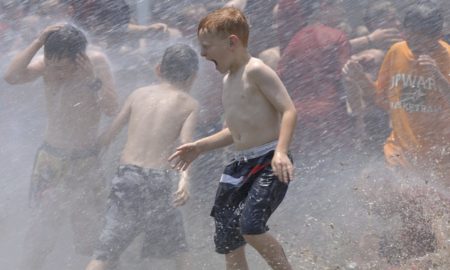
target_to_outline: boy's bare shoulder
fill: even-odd
[[[257,58],[252,58],[247,64],[246,68],[246,72],[249,79],[253,79],[258,80],[263,78],[266,79],[276,74],[274,70],[272,69],[261,60]]]
[[[258,58],[252,57],[250,61],[248,63],[246,67],[246,71],[250,74],[253,74],[261,72],[261,71],[272,70],[269,66],[265,64],[262,60]]]
[[[142,87],[135,90],[130,94],[130,98],[134,99],[134,100],[138,99],[142,99],[148,97],[154,97],[159,100],[166,99],[179,100],[179,103],[183,104],[183,106],[190,108],[193,110],[197,109],[200,106],[197,100],[187,93],[180,91],[171,91],[165,88],[161,85],[150,85],[148,86]]]
[[[177,93],[179,94],[179,98],[182,99],[182,100],[185,105],[186,106],[192,110],[197,110],[199,106],[199,102],[193,97],[187,93],[179,91],[181,92]]]
[[[102,52],[98,50],[92,49],[91,49],[86,52],[86,53],[89,58],[91,61],[95,66],[102,65],[109,65],[109,62],[107,56]]]
[[[154,85],[150,85],[150,86],[141,87],[134,90],[130,95],[130,97],[137,98],[141,98],[145,96],[151,95],[154,90],[155,92],[155,87]]]

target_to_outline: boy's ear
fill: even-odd
[[[236,35],[230,35],[229,38],[229,47],[232,48],[237,45],[240,40],[239,39]]]

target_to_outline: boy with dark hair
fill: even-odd
[[[198,56],[188,45],[178,44],[167,48],[158,69],[158,73],[163,83],[138,89],[129,96],[120,112],[112,124],[99,138],[99,145],[103,147],[108,145],[128,122],[128,135],[126,144],[121,156],[120,165],[116,176],[113,180],[106,216],[106,222],[92,260],[86,269],[91,270],[109,269],[116,267],[120,256],[138,234],[145,232],[145,241],[142,255],[164,258],[174,258],[177,264],[177,269],[186,269],[187,247],[181,213],[171,204],[171,188],[173,179],[168,170],[167,158],[178,141],[185,143],[191,141],[196,123],[198,104],[188,93],[195,79],[198,68]],[[187,181],[187,173],[182,173],[174,203],[177,206],[183,205],[188,198]]]
[[[390,111],[392,126],[393,130],[384,147],[386,158],[389,164],[395,166],[399,165],[409,168],[436,168],[444,169],[440,174],[448,187],[450,183],[446,179],[445,166],[449,158],[447,146],[450,135],[448,131],[449,122],[448,115],[450,111],[450,46],[441,40],[442,34],[443,18],[439,9],[430,4],[423,4],[414,6],[407,10],[403,24],[406,42],[397,43],[388,51],[378,76],[376,98],[379,104]],[[420,167],[410,166],[414,164]]]
[[[289,183],[293,178],[293,167],[288,151],[296,120],[295,108],[285,88],[275,72],[258,59],[251,57],[247,50],[249,27],[244,14],[236,8],[221,8],[209,14],[201,20],[198,29],[198,37],[200,42],[202,56],[213,62],[220,73],[224,74],[222,98],[226,128],[213,135],[179,147],[169,160],[174,162],[173,166],[183,171],[202,153],[233,144],[236,150],[234,160],[225,168],[220,181],[211,215],[215,218],[216,230],[214,238],[217,252],[225,255],[227,269],[248,269],[244,248],[246,241],[254,247],[273,269],[291,269],[282,247],[275,238],[268,233],[267,220],[283,200]]]
[[[45,42],[44,47],[44,54],[45,58],[50,59],[60,59],[66,57],[74,61],[78,54],[84,52],[87,46],[87,40],[84,34],[79,30],[73,26],[67,25],[58,31],[50,33]]]
[[[87,40],[81,31],[70,25],[54,25],[46,28],[39,37],[13,59],[4,77],[9,84],[24,84],[42,77],[44,82],[48,121],[43,143],[37,153],[31,179],[30,202],[35,208],[32,224],[26,236],[25,257],[22,270],[41,269],[45,266],[45,259],[54,248],[61,228],[61,224],[69,215],[74,233],[75,248],[78,254],[88,255],[92,252],[101,208],[101,191],[104,187],[98,169],[99,165],[95,148],[97,134],[102,114],[110,116],[116,112],[117,102],[112,77],[106,57],[98,52],[86,51]],[[32,62],[35,54],[44,46],[44,58],[39,58]]]

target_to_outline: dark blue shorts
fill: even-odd
[[[287,191],[288,185],[280,181],[273,173],[271,166],[271,162],[274,152],[273,150],[258,157],[244,160],[234,160],[225,168],[220,181],[211,215],[215,220],[215,225],[216,229],[214,239],[217,253],[226,254],[244,245],[245,241],[242,235],[262,234],[268,231],[267,221],[271,215],[283,200]]]
[[[106,213],[106,221],[93,257],[97,260],[115,262],[138,234],[145,233],[145,238],[142,250],[142,257],[170,258],[175,255],[187,251],[187,246],[181,212],[172,206],[172,178],[168,171],[162,170],[145,169],[132,165],[121,165],[114,179]]]

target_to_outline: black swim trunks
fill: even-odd
[[[172,183],[169,171],[165,170],[144,169],[133,165],[121,165],[113,182],[106,215],[106,223],[100,236],[99,242],[94,253],[94,259],[104,261],[116,261],[138,234],[145,232],[145,238],[144,245],[142,249],[142,257],[169,258],[179,253],[187,251],[187,247],[181,212],[172,205]]]
[[[287,191],[288,185],[280,181],[273,173],[271,166],[271,162],[277,142],[274,142],[258,147],[237,153],[235,157],[230,164],[226,166],[221,178],[217,192],[215,202],[211,214],[215,220],[216,229],[214,239],[217,253],[226,254],[244,245],[245,241],[242,234],[261,234],[268,231],[267,222],[269,218],[282,201]]]

